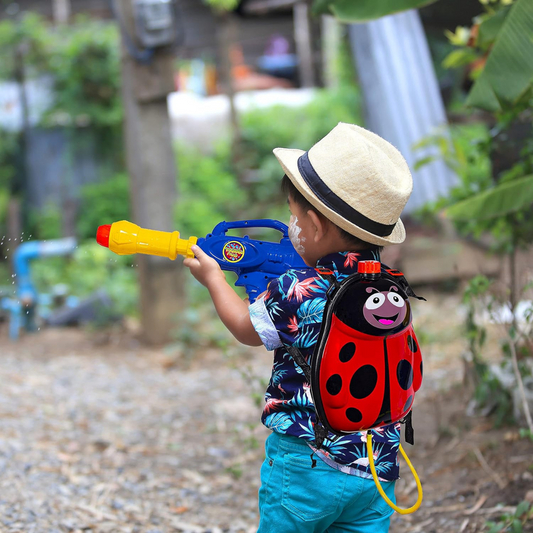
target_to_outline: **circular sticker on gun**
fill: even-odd
[[[222,250],[224,258],[226,261],[233,263],[239,262],[244,256],[245,252],[245,248],[240,242],[236,241],[231,241],[226,243]]]

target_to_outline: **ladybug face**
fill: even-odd
[[[379,329],[389,330],[399,325],[404,321],[407,311],[407,307],[406,302],[399,293],[396,286],[391,286],[388,292],[381,292],[377,289],[373,287],[367,287],[366,292],[371,294],[364,303],[363,310],[363,315],[365,319],[370,325]]]
[[[399,333],[407,328],[411,321],[411,314],[410,305],[406,294],[394,282],[384,279],[369,281],[360,281],[352,284],[339,301],[337,308],[337,317],[348,326],[363,333],[379,337],[388,336]]]

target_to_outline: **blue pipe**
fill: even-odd
[[[74,237],[47,241],[28,241],[18,246],[14,253],[13,260],[13,267],[17,289],[18,298],[22,301],[35,302],[37,299],[37,292],[31,278],[30,261],[34,259],[48,256],[65,255],[73,252],[77,246],[77,242]]]
[[[19,245],[13,255],[13,268],[17,290],[17,300],[4,299],[1,306],[10,311],[10,326],[9,330],[10,338],[17,339],[20,327],[24,326],[27,330],[33,330],[33,312],[27,311],[28,318],[22,314],[22,305],[29,309],[35,306],[38,300],[38,294],[31,278],[30,262],[35,259],[49,256],[66,255],[73,252],[77,246],[77,242],[74,237],[47,241],[29,241]]]

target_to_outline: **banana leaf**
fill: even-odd
[[[476,81],[467,99],[467,105],[487,110],[492,112],[496,112],[515,102],[530,88],[533,78],[533,0],[517,0],[508,13],[496,39],[494,46],[488,57],[484,70]]]
[[[424,6],[437,1],[435,0],[315,0],[313,4],[313,12],[317,13],[329,11],[333,13],[339,21],[350,23],[358,23],[376,19],[391,14]]]
[[[506,7],[498,10],[493,14],[485,17],[479,27],[479,32],[477,42],[477,46],[483,47],[493,43],[501,29],[510,10],[511,6]]]
[[[516,212],[529,207],[533,205],[533,174],[519,179],[500,184],[492,189],[483,192],[475,196],[459,202],[453,205],[446,210],[446,214],[452,219],[459,221],[466,220],[487,220]]]

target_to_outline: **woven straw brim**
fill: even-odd
[[[310,203],[321,213],[332,222],[349,233],[366,242],[381,246],[401,243],[406,239],[406,234],[403,222],[399,219],[390,235],[383,237],[372,234],[347,220],[336,212],[325,205],[320,200],[309,187],[301,175],[298,168],[298,159],[306,152],[298,149],[274,148],[273,152],[287,175],[295,186]]]

